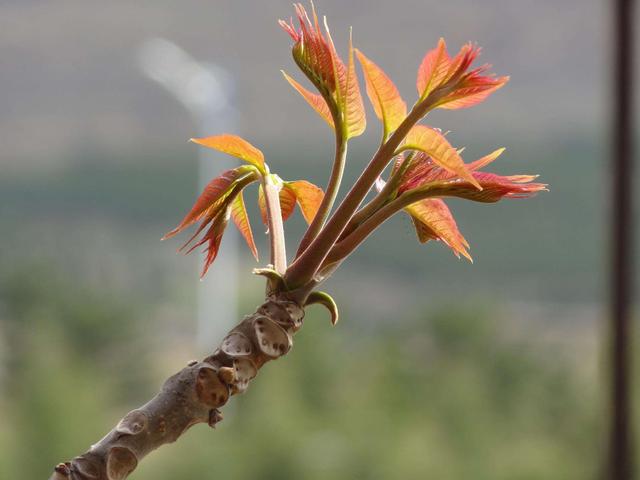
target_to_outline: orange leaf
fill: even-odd
[[[366,117],[355,68],[352,41],[350,33],[349,48],[349,60],[344,87],[341,84],[341,88],[344,93],[344,114],[347,133],[347,139],[361,135],[366,130]]]
[[[297,180],[299,181],[286,182],[284,188],[290,189],[294,194],[300,207],[303,216],[308,225],[311,223],[316,215],[324,196],[323,190],[310,182],[303,180]]]
[[[285,78],[295,90],[299,92],[300,94],[315,111],[328,123],[330,127],[334,128],[334,122],[329,108],[326,101],[321,95],[313,93],[306,89],[283,71],[282,72]]]
[[[234,199],[231,204],[231,217],[235,224],[238,228],[244,238],[256,261],[259,261],[257,249],[254,240],[250,223],[244,201],[242,192],[240,192]]]
[[[279,198],[283,221],[286,221],[292,214],[295,208],[296,202],[296,195],[290,190],[286,188],[282,188],[279,193]]]
[[[446,48],[446,44],[443,38],[440,38],[437,47],[426,54],[419,68],[416,82],[418,93],[421,99],[426,97],[434,90],[447,80],[451,63],[451,61]]]
[[[279,184],[279,199],[281,212],[283,221],[286,221],[294,211],[296,202],[296,196],[291,190],[284,188]],[[268,225],[266,202],[262,185],[260,185],[258,195],[258,203],[262,220],[265,225]]]
[[[469,244],[459,230],[451,212],[442,199],[426,199],[404,208],[410,215],[414,224],[420,242],[424,243],[431,239],[437,240],[441,240],[451,248],[456,256],[463,255],[472,262],[472,259],[468,251]]]
[[[407,108],[396,87],[383,70],[358,50],[355,51],[364,73],[367,93],[376,114],[383,122],[385,133],[394,132],[407,115]]]
[[[481,158],[470,163],[467,166],[469,170],[474,171],[479,170],[484,167],[491,163],[501,155],[505,150],[504,146]]]
[[[461,157],[455,148],[451,146],[444,136],[438,131],[432,128],[421,125],[416,125],[411,129],[406,138],[401,150],[418,150],[423,152],[430,156],[436,164],[468,181],[474,185],[480,190],[483,189],[471,174],[465,165]]]
[[[215,178],[206,186],[201,194],[196,201],[191,210],[184,218],[179,225],[164,236],[163,240],[173,236],[204,217],[212,215],[222,205],[224,201],[231,192],[235,183],[244,173],[241,168],[226,170],[220,176]]]
[[[238,136],[227,134],[220,135],[203,138],[193,138],[191,141],[200,145],[220,151],[245,161],[255,166],[264,174],[266,170],[263,153],[258,149],[245,140]]]

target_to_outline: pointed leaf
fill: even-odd
[[[467,164],[467,166],[470,171],[474,171],[479,170],[491,163],[501,155],[505,150],[504,146],[479,159]]]
[[[247,172],[240,168],[235,168],[224,172],[206,185],[203,191],[196,201],[191,210],[184,218],[179,225],[164,236],[163,240],[173,236],[204,217],[213,214],[217,208],[221,205],[224,200],[232,191],[235,184]]]
[[[356,49],[355,52],[362,67],[365,79],[367,93],[376,114],[383,122],[385,133],[394,132],[407,115],[407,108],[396,87],[383,70],[370,60],[360,51]]]
[[[404,208],[411,217],[415,227],[419,242],[424,243],[432,239],[437,240],[441,240],[451,248],[456,256],[462,255],[471,261],[473,261],[467,250],[469,246],[467,241],[460,232],[453,216],[444,202],[440,199],[426,199]]]
[[[200,145],[220,151],[245,161],[253,165],[258,168],[260,172],[264,174],[266,170],[263,153],[258,149],[245,140],[238,136],[227,134],[220,135],[203,138],[193,138],[191,141]]]
[[[227,225],[229,217],[229,212],[227,210],[215,219],[205,237],[208,243],[206,250],[207,254],[204,266],[201,274],[201,278],[205,276],[208,270],[218,255],[224,231]]]
[[[244,201],[242,192],[240,192],[231,203],[231,217],[233,221],[238,228],[244,238],[256,261],[259,261],[257,249],[254,240],[250,223]]]
[[[289,83],[307,102],[325,121],[330,127],[334,128],[334,122],[328,105],[324,98],[320,94],[315,94],[306,89],[283,71],[281,72]]]
[[[334,300],[330,295],[325,292],[317,291],[313,291],[308,297],[305,303],[305,306],[316,304],[320,304],[327,308],[331,315],[331,322],[334,326],[338,323],[339,317],[338,309],[336,304]]]
[[[317,212],[324,197],[324,193],[321,188],[305,180],[297,180],[299,181],[286,182],[284,188],[290,189],[294,194],[300,207],[303,216],[307,224],[311,224]]]
[[[473,172],[474,179],[483,187],[483,190],[478,190],[468,182],[463,181],[446,182],[435,187],[438,190],[442,189],[443,194],[437,196],[452,196],[485,203],[491,203],[496,202],[503,198],[528,198],[534,195],[538,192],[546,190],[547,185],[540,183],[530,183],[538,177],[534,175],[524,175],[502,176],[490,173],[482,172]]]
[[[418,93],[421,99],[426,97],[434,90],[440,86],[448,77],[451,61],[446,48],[446,44],[443,38],[440,38],[437,47],[426,54],[419,68],[416,82]]]
[[[452,147],[446,139],[438,130],[422,125],[416,125],[410,131],[405,139],[405,143],[400,150],[418,150],[427,154],[436,164],[468,181],[481,190],[482,188],[470,173],[456,149]]]
[[[209,268],[217,256],[220,246],[223,234],[228,222],[230,215],[230,210],[228,206],[216,214],[212,220],[208,230],[202,238],[185,253],[188,254],[198,247],[206,243],[207,243],[205,251],[207,253],[203,269],[200,276],[202,278],[205,276]],[[206,224],[202,223],[201,229]]]
[[[347,134],[347,139],[361,135],[366,129],[366,119],[363,101],[361,95],[355,67],[351,35],[350,33],[349,46],[349,60],[344,87],[341,84],[341,88],[344,93],[343,105]]]

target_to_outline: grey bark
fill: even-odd
[[[108,434],[86,452],[70,461],[56,465],[49,480],[122,480],[128,477],[146,455],[164,444],[174,442],[192,426],[201,423],[206,423],[212,427],[222,420],[220,408],[226,404],[231,396],[244,392],[263,364],[287,354],[292,345],[292,336],[302,325],[305,310],[299,304],[280,294],[268,298],[253,314],[247,316],[229,332],[218,349],[211,355],[200,361],[193,361],[180,371],[166,380],[158,394],[146,404],[126,414]]]

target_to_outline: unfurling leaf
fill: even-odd
[[[471,107],[485,100],[489,95],[508,83],[509,77],[505,76],[501,77],[481,76],[482,67],[474,73],[470,74],[460,81],[457,88],[438,102],[436,103],[436,107],[451,110]]]
[[[185,253],[188,254],[198,247],[206,243],[207,245],[205,249],[206,255],[203,269],[200,276],[202,278],[205,276],[209,268],[214,261],[218,254],[224,231],[228,223],[230,213],[230,209],[227,205],[225,208],[220,210],[211,221],[209,228],[202,238],[196,243]],[[199,232],[197,232],[181,249],[186,248]],[[199,230],[200,232],[206,224],[204,221]]]
[[[340,115],[340,126],[346,139],[362,134],[366,127],[366,119],[362,100],[356,75],[351,42],[349,48],[349,61],[347,67],[338,55],[334,45],[325,19],[325,36],[319,26],[316,11],[312,9],[312,22],[302,5],[296,3],[295,8],[300,28],[296,29],[293,22],[280,21],[280,25],[291,37],[294,42],[292,52],[295,62],[320,93],[326,104],[326,108],[319,98],[305,89],[288,77],[286,78],[314,109],[331,125],[336,123],[329,113],[332,109]]]
[[[282,73],[286,79],[291,85],[324,120],[330,127],[334,128],[334,122],[328,105],[325,99],[321,95],[313,93],[306,89],[283,71]]]
[[[450,145],[444,136],[438,130],[422,125],[416,125],[410,130],[400,151],[407,150],[414,150],[421,151],[427,154],[436,164],[466,180],[480,190],[483,189],[470,173],[456,149]]]
[[[245,140],[238,136],[226,134],[220,135],[201,138],[192,138],[191,141],[200,145],[220,151],[245,161],[255,166],[264,175],[267,170],[264,160],[263,153],[258,149]]]
[[[250,223],[246,209],[242,192],[240,192],[233,200],[231,203],[231,217],[235,224],[238,228],[244,238],[256,261],[259,261],[257,249],[254,240]]]
[[[307,224],[311,224],[311,223],[316,215],[324,196],[323,190],[310,182],[303,180],[297,180],[299,181],[285,182],[284,187],[292,191],[294,194],[300,207],[302,214]]]
[[[493,203],[505,198],[528,198],[533,196],[538,192],[547,190],[547,185],[540,183],[531,183],[538,177],[535,175],[522,175],[502,176],[490,173],[482,172],[473,172],[474,180],[482,186],[483,190],[477,190],[475,186],[466,181],[435,182],[432,184],[434,191],[441,192],[434,196],[446,196],[462,198],[478,202],[487,203]]]
[[[244,166],[224,171],[219,177],[214,178],[205,188],[194,204],[191,210],[184,218],[179,225],[164,236],[163,240],[171,237],[203,218],[209,216],[213,217],[225,200],[232,191],[237,182],[243,178],[252,174],[252,170]]]
[[[472,259],[468,252],[469,244],[460,232],[453,216],[443,200],[439,199],[426,199],[415,203],[405,208],[405,210],[411,217],[415,227],[418,238],[421,243],[425,243],[429,240],[441,240],[451,248],[456,256],[462,255],[471,261]]]
[[[207,240],[207,245],[206,252],[207,254],[201,276],[201,278],[205,276],[209,268],[217,256],[221,243],[223,234],[228,222],[229,217],[229,213],[228,209],[219,214],[213,222],[203,240]]]
[[[356,54],[364,72],[367,93],[377,117],[383,121],[385,135],[396,130],[407,114],[407,108],[398,91],[394,84],[380,67],[370,60],[360,51],[356,49]]]
[[[320,30],[315,9],[312,10],[313,24],[302,4],[294,4],[295,9],[300,29],[296,29],[292,21],[290,23],[280,20],[279,24],[290,36],[294,42],[292,53],[295,62],[316,87],[322,92],[334,92],[336,83],[332,54],[329,44]]]
[[[417,152],[412,159],[408,160],[407,168],[402,176],[398,191],[400,193],[425,185],[432,182],[455,179],[457,175],[441,167],[434,162],[430,156],[423,152]],[[466,165],[467,169],[472,172],[478,170],[491,163],[504,152],[505,148],[500,148],[485,156]],[[395,173],[406,160],[399,156],[393,167],[392,173]]]
[[[471,71],[467,71],[481,51],[477,46],[469,43],[464,45],[456,56],[452,60],[448,55],[444,40],[440,39],[437,47],[426,54],[418,70],[417,87],[421,100],[426,98],[439,89],[443,93],[433,102],[432,108],[457,109],[471,107],[483,101],[492,93],[507,83],[510,77],[497,77],[485,74],[489,67],[487,64]]]
[[[305,303],[305,307],[314,304],[320,304],[328,309],[331,315],[331,322],[334,326],[338,323],[339,317],[338,309],[334,299],[330,295],[325,292],[317,291],[313,291],[308,297]]]

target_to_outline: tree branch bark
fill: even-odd
[[[211,355],[200,361],[193,361],[180,371],[166,380],[158,394],[143,406],[130,412],[103,438],[86,452],[70,461],[56,465],[49,480],[125,480],[146,455],[164,444],[174,442],[192,426],[203,422],[213,427],[223,419],[219,409],[224,406],[232,395],[244,392],[263,364],[287,354],[292,345],[292,335],[301,328],[304,315],[304,308],[281,292],[269,298],[252,314],[245,317],[224,339],[220,347]]]

